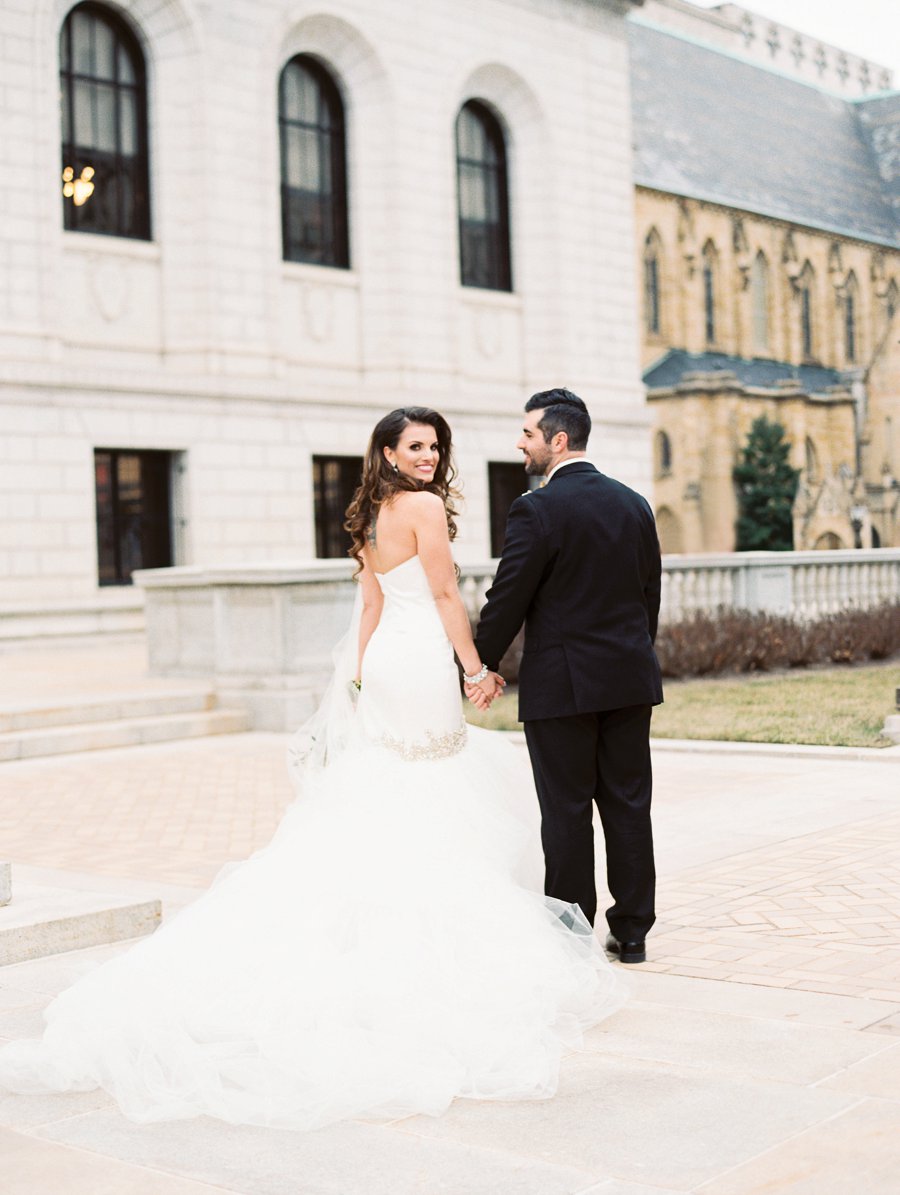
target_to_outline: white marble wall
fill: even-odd
[[[434,0],[411,11],[405,0],[231,0],[227,5],[176,0],[119,0],[143,44],[148,62],[153,240],[146,243],[62,231],[60,188],[57,34],[70,5],[62,0],[7,0],[0,9],[0,137],[10,168],[0,194],[0,603],[96,595],[93,447],[160,448],[183,453],[178,498],[177,563],[233,563],[313,555],[312,454],[360,454],[376,417],[397,405],[420,401],[440,408],[453,423],[468,503],[458,547],[462,560],[488,555],[487,460],[513,460],[522,402],[535,389],[565,383],[586,397],[595,419],[594,456],[603,467],[646,492],[650,487],[648,432],[638,366],[625,9],[617,0],[485,0],[463,20],[457,0]],[[276,95],[279,69],[300,51],[319,55],[338,80],[346,104],[352,270],[286,264],[281,260]],[[460,104],[474,96],[493,104],[508,131],[514,294],[462,289],[458,283],[454,122]]]

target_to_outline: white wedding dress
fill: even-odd
[[[105,1088],[132,1120],[146,1122],[209,1115],[229,1122],[307,1129],[348,1117],[389,1117],[442,1112],[455,1096],[505,1100],[549,1097],[556,1089],[560,1057],[622,1002],[622,988],[578,909],[540,896],[537,804],[525,758],[500,735],[465,727],[454,658],[417,556],[378,578],[385,595],[383,615],[365,653],[361,697],[338,749],[332,742],[324,766],[309,766],[308,736],[293,743],[293,763],[300,789],[270,844],[245,862],[224,868],[209,890],[155,933],[82,978],[49,1005],[43,1039],[11,1043],[0,1051],[0,1087],[31,1093]]]

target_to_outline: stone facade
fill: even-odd
[[[633,280],[634,225],[624,1],[610,0],[483,0],[476,20],[462,20],[453,0],[437,0],[411,14],[404,0],[344,0],[338,5],[275,0],[234,0],[226,5],[180,0],[119,0],[116,6],[142,45],[147,67],[152,240],[143,241],[62,230],[58,38],[70,0],[7,0],[0,13],[0,138],[13,168],[3,188],[0,259],[0,604],[98,600],[94,450],[155,449],[171,452],[173,563],[197,565],[310,558],[315,552],[311,475],[313,454],[360,455],[375,419],[398,404],[427,403],[445,412],[454,426],[467,505],[458,550],[463,561],[489,554],[487,461],[513,462],[521,404],[536,389],[565,383],[586,397],[593,411],[597,462],[646,493],[651,487],[648,423],[638,368],[638,313]],[[284,63],[302,51],[324,64],[339,88],[346,114],[350,270],[284,262],[281,251],[277,86]],[[459,286],[454,126],[459,107],[472,97],[483,101],[502,123],[508,151],[513,288],[510,294]]]
[[[897,94],[850,105],[671,33],[644,25],[660,5],[651,3],[632,29],[632,76],[636,153],[637,276],[643,293],[642,362],[655,429],[655,501],[663,549],[672,552],[733,551],[737,500],[731,474],[754,417],[765,415],[785,425],[801,480],[794,511],[794,548],[900,545],[900,446],[896,431],[900,413],[900,226],[895,145],[900,118]],[[704,123],[694,120],[697,106],[720,109],[722,119]],[[691,6],[675,0],[660,7],[686,20]],[[779,122],[772,105],[792,107],[792,122]],[[683,96],[672,96],[671,86],[687,70]],[[718,24],[730,20],[728,5],[716,10]]]
[[[900,447],[895,430],[900,422],[900,353],[898,347],[900,252],[710,204],[638,188],[636,198],[639,256],[637,271],[646,291],[642,362],[647,370],[673,346],[697,355],[723,353],[747,360],[770,359],[802,366],[813,363],[835,374],[825,392],[812,392],[799,380],[785,379],[774,388],[743,382],[725,369],[684,375],[676,386],[649,388],[648,399],[655,418],[655,503],[664,551],[733,551],[737,502],[730,474],[754,418],[763,414],[782,423],[792,444],[792,463],[803,472],[795,510],[795,548],[854,546],[853,508],[863,506],[861,542],[895,547],[900,542],[899,495],[894,480],[900,470]],[[658,261],[657,320],[648,318],[647,255]],[[704,271],[709,262],[713,272],[713,340],[708,340]],[[810,285],[810,353],[804,351],[802,287]],[[847,293],[853,293],[853,345],[847,345]],[[857,447],[856,420],[862,433]]]

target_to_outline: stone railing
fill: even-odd
[[[297,726],[315,708],[329,675],[331,649],[348,625],[354,596],[352,561],[331,560],[291,564],[266,564],[221,568],[188,567],[143,571],[134,575],[145,594],[146,630],[150,670],[155,675],[212,677],[220,700],[249,710],[255,729],[284,730]],[[697,610],[714,611],[721,606],[789,613],[808,618],[848,606],[867,607],[890,601],[900,602],[900,550],[791,553],[758,553],[664,557],[662,620],[671,621]],[[496,566],[495,561],[461,567],[461,592],[471,614],[479,612]]]
[[[769,611],[809,620],[847,607],[870,608],[886,602],[900,603],[900,549],[850,550],[831,551],[734,553],[715,555],[677,555],[664,557],[661,620],[671,622],[695,611],[713,612],[720,607]]]

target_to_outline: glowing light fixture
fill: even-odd
[[[84,167],[80,176],[76,178],[72,167],[67,166],[62,172],[63,186],[63,195],[67,198],[72,198],[75,206],[83,206],[94,192],[95,186],[92,180],[95,173],[94,168],[89,166]]]

